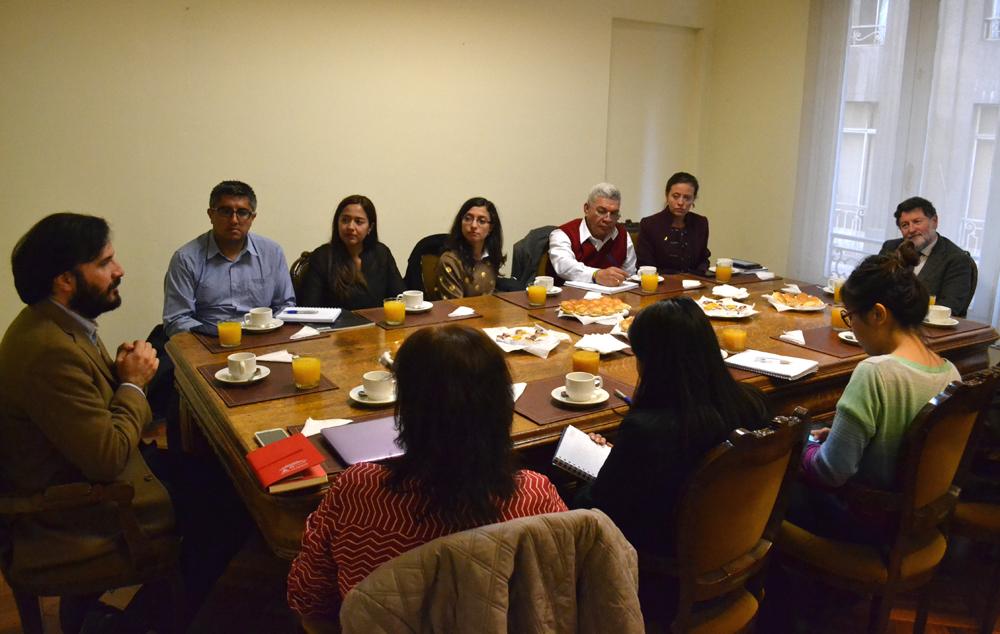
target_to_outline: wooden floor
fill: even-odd
[[[241,632],[293,633],[297,631],[297,621],[285,604],[285,580],[288,564],[270,554],[259,535],[254,534],[218,583],[191,627],[192,632]],[[934,581],[932,606],[927,634],[968,634],[979,630],[972,615],[982,610],[981,597],[987,589],[983,587],[982,580],[989,579],[991,560],[996,554],[956,540]],[[808,631],[826,634],[864,631],[868,605],[863,601],[858,601],[840,617],[828,623],[812,625]],[[20,631],[19,621],[9,588],[0,582],[0,634],[13,634]],[[897,601],[889,631],[894,634],[912,632],[915,602],[913,596],[907,595]],[[59,633],[56,599],[43,599],[46,632]]]

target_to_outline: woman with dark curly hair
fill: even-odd
[[[500,269],[506,260],[503,250],[503,234],[499,215],[494,204],[485,198],[476,197],[468,200],[462,205],[453,222],[447,242],[447,249],[441,256],[435,272],[437,293],[444,298],[456,298],[493,294]]]
[[[331,240],[313,251],[308,261],[308,268],[303,279],[301,296],[297,297],[297,304],[304,306],[319,306],[340,307],[351,310],[381,306],[386,297],[395,297],[405,289],[395,261],[389,249],[378,240],[376,209],[371,200],[361,194],[345,197],[338,205],[333,218]]]
[[[307,520],[300,553],[293,563],[288,580],[288,603],[302,616],[336,616],[343,596],[379,565],[415,547],[452,532],[520,517],[567,510],[555,489],[544,475],[515,468],[510,434],[513,412],[511,377],[501,350],[480,330],[457,325],[420,329],[406,339],[396,357],[398,441],[406,454],[383,465],[362,463],[350,467],[334,481],[317,510]]]

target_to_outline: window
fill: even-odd
[[[868,199],[871,170],[872,141],[876,133],[875,116],[876,104],[868,102],[849,102],[844,102],[839,154],[836,170],[833,211],[828,246],[831,259],[829,269],[831,274],[846,276],[867,253],[864,240],[865,218],[868,208]]]
[[[851,11],[851,29],[850,40],[851,46],[879,46],[885,41],[888,6],[889,0],[853,0]]]
[[[996,41],[1000,41],[1000,0],[987,0],[985,4],[986,6],[986,11],[984,29],[984,39]]]
[[[995,152],[1000,114],[1000,105],[992,104],[977,104],[975,108],[975,133],[972,145],[969,180],[960,233],[956,242],[970,253],[978,263],[982,254],[982,240],[985,223],[992,168]]]

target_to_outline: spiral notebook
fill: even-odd
[[[789,380],[796,380],[817,371],[818,367],[818,362],[808,359],[781,355],[749,349],[743,352],[728,357],[725,361],[727,365],[778,378]]]
[[[553,464],[589,482],[595,479],[611,451],[611,447],[606,445],[599,445],[590,439],[588,435],[570,424],[564,430],[553,458]]]

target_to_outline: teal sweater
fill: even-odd
[[[806,449],[804,466],[811,477],[828,486],[840,486],[854,475],[865,485],[889,490],[894,486],[897,459],[902,439],[910,423],[925,404],[953,381],[962,379],[950,360],[936,367],[925,366],[891,355],[869,357],[858,364],[838,404],[830,434],[817,451]]]

